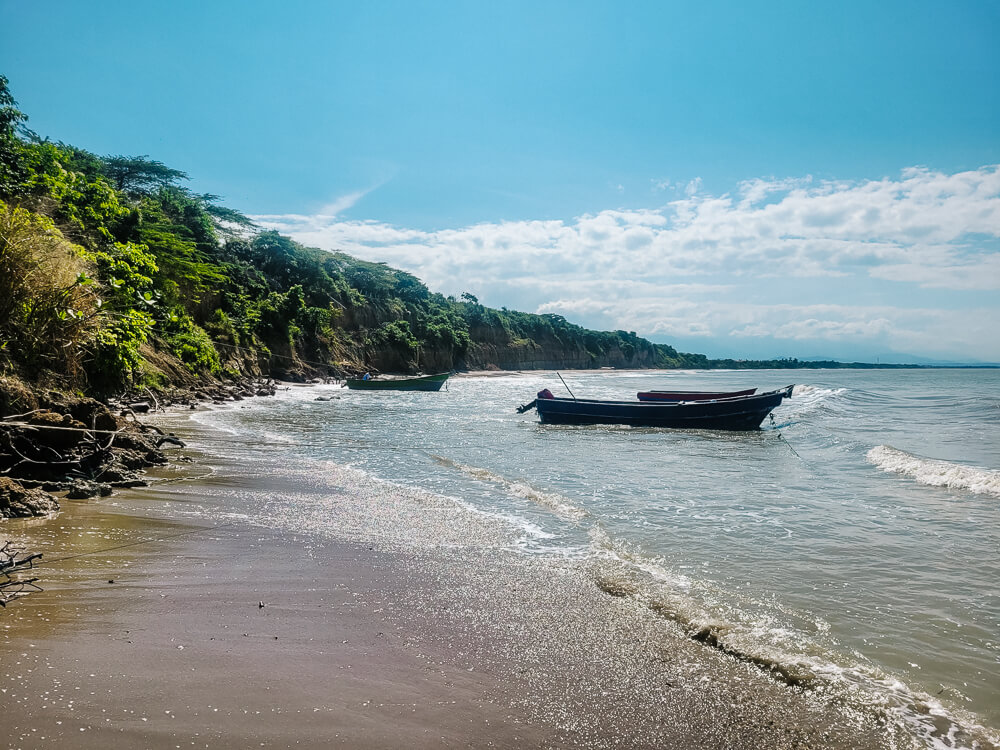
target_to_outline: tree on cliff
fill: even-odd
[[[16,130],[27,121],[27,116],[19,110],[8,86],[8,79],[0,74],[0,198],[18,198],[30,173],[23,159],[23,147]]]
[[[179,180],[188,180],[189,176],[183,171],[171,168],[159,161],[151,159],[147,155],[130,157],[118,155],[103,158],[104,172],[116,189],[131,195],[151,195],[164,188],[177,186]]]

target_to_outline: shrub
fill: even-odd
[[[131,382],[141,366],[140,348],[146,341],[154,322],[150,314],[136,310],[129,310],[106,318],[106,324],[97,331],[90,345],[90,351],[85,364],[88,380],[95,392],[100,395],[110,394],[118,391]]]
[[[176,312],[169,316],[168,321],[164,327],[164,338],[172,353],[180,359],[191,372],[207,371],[215,374],[221,371],[219,355],[208,334],[187,315],[182,312]]]
[[[13,208],[0,201],[0,351],[10,360],[31,370],[47,370],[71,376],[79,374],[82,346],[88,336],[99,324],[97,314],[102,303],[87,273],[89,268],[80,248],[66,241],[50,220],[20,208]]]
[[[417,352],[420,343],[413,337],[408,321],[399,320],[385,323],[369,335],[367,341],[368,345],[374,347],[388,345],[411,354]]]

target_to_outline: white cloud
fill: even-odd
[[[330,218],[335,217],[354,206],[358,201],[375,188],[357,191],[339,197],[322,208],[318,215],[323,218]]]
[[[913,353],[938,357],[978,357],[991,360],[1000,359],[1000,348],[992,322],[997,316],[997,310],[979,307],[960,310],[945,310],[934,308],[905,308],[886,306],[759,304],[750,304],[723,299],[708,304],[695,293],[673,299],[639,296],[611,299],[580,296],[544,303],[538,311],[559,314],[571,319],[592,318],[605,321],[608,328],[633,330],[670,339],[680,337],[729,337],[732,351],[739,351],[742,339],[763,339],[787,343],[786,349],[809,355],[817,353],[802,349],[823,344],[879,346],[885,352]],[[707,290],[703,294],[718,296]]]
[[[690,181],[685,188],[684,193],[690,197],[696,195],[700,191],[702,184],[702,180],[699,176]]]
[[[253,218],[263,226],[278,225],[297,227],[297,231],[309,230],[321,232],[335,222],[338,216],[351,208],[367,195],[377,189],[381,185],[375,185],[371,187],[351,192],[334,199],[322,207],[317,213],[308,215],[296,214],[270,215],[260,215]]]
[[[956,297],[938,310],[940,294],[972,294],[1000,290],[1000,170],[992,166],[951,175],[916,167],[903,171],[899,178],[856,182],[761,178],[742,183],[734,195],[705,195],[698,179],[687,184],[684,196],[658,209],[607,210],[569,220],[494,222],[434,231],[403,228],[373,221],[341,221],[336,216],[368,192],[351,193],[317,215],[254,216],[261,225],[285,232],[304,244],[339,250],[406,269],[445,294],[470,290],[486,303],[562,313],[585,324],[596,321],[648,335],[703,335],[737,339],[762,335],[791,340],[889,340],[918,353],[933,352],[1000,360],[1000,333],[977,324],[975,316],[997,319],[1000,309],[978,307],[974,314]],[[805,287],[815,291],[809,305],[794,297]],[[766,302],[751,299],[766,288],[770,297]],[[667,188],[668,180],[655,180],[654,189]],[[865,296],[850,289],[863,286]]]

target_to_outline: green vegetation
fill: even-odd
[[[188,175],[145,156],[99,156],[69,145],[41,139],[28,129],[4,78],[0,75],[0,370],[104,396],[143,383],[162,383],[164,377],[147,366],[151,358],[173,357],[185,371],[197,376],[310,372],[327,374],[372,369],[403,371],[476,368],[589,367],[709,367],[714,364],[701,355],[683,354],[625,331],[601,332],[581,328],[556,315],[536,315],[485,307],[470,293],[458,300],[433,293],[411,274],[342,254],[306,248],[275,232],[259,231],[245,215],[221,205],[217,196],[196,194],[182,186]],[[747,366],[726,361],[718,366]]]
[[[80,375],[86,347],[92,340],[102,301],[94,291],[84,251],[66,240],[50,219],[0,201],[0,356],[22,363],[26,369],[35,371],[56,369],[70,376]]]

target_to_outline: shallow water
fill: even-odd
[[[1000,742],[1000,449],[1000,371],[992,370],[810,371],[572,373],[563,377],[578,397],[629,398],[637,391],[655,388],[772,388],[803,380],[762,431],[749,433],[539,425],[535,413],[514,413],[543,386],[561,393],[562,385],[553,374],[453,378],[440,393],[353,392],[333,386],[292,387],[272,399],[196,413],[195,444],[250,471],[323,476],[323,490],[313,495],[272,495],[251,506],[229,507],[225,490],[192,513],[236,514],[262,524],[341,534],[374,528],[413,544],[506,545],[543,565],[551,559],[600,559],[610,587],[622,586],[653,609],[737,656],[771,668],[776,676],[902,723],[923,745],[947,747]],[[506,535],[481,534],[460,515],[476,516],[507,529]],[[344,490],[331,495],[330,481]]]

